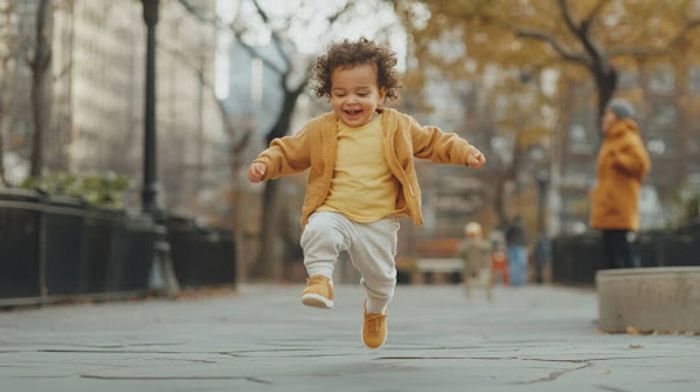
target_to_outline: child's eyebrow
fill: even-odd
[[[351,90],[370,90],[371,88],[371,86],[359,86],[351,88],[350,89]],[[343,87],[335,87],[331,89],[334,90],[340,90],[344,91],[349,89],[347,88]]]

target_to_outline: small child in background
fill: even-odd
[[[346,251],[361,276],[361,283],[366,293],[361,341],[369,348],[378,348],[385,343],[388,331],[386,319],[387,307],[394,294],[396,279],[395,259],[400,217],[410,216],[416,225],[422,224],[421,197],[413,157],[431,160],[436,163],[447,163],[479,168],[485,164],[485,157],[480,151],[453,133],[444,133],[436,127],[422,127],[411,117],[383,106],[386,100],[396,98],[399,85],[396,68],[396,54],[386,47],[363,38],[356,41],[345,40],[332,45],[316,60],[312,76],[317,96],[329,98],[332,111],[311,120],[295,135],[273,140],[269,148],[260,153],[249,168],[248,178],[253,183],[310,170],[301,221],[304,228],[301,238],[305,265],[309,277],[301,298],[304,305],[328,309],[334,306],[332,275],[340,252]]]
[[[460,244],[460,255],[464,264],[463,279],[466,297],[471,297],[471,291],[473,284],[483,289],[488,300],[492,300],[492,288],[493,284],[491,276],[490,263],[491,256],[490,247],[487,241],[483,239],[483,235],[481,225],[476,222],[470,222],[464,227],[465,238]]]

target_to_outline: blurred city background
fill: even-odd
[[[157,170],[156,203],[159,222],[164,223],[179,282],[199,282],[187,274],[202,267],[201,260],[220,258],[223,266],[211,268],[224,282],[258,280],[302,282],[305,276],[298,239],[306,175],[253,186],[244,177],[249,163],[273,138],[292,134],[311,118],[330,109],[328,103],[311,95],[308,66],[332,40],[365,37],[387,43],[398,53],[403,85],[396,107],[422,122],[461,134],[485,153],[489,161],[484,171],[419,163],[425,225],[417,229],[407,220],[400,231],[399,281],[411,283],[421,260],[456,258],[466,222],[480,222],[486,237],[494,241],[520,216],[530,256],[530,281],[591,282],[598,265],[595,235],[587,226],[590,207],[588,192],[595,180],[595,159],[601,140],[600,125],[601,109],[614,95],[634,102],[641,135],[652,159],[652,172],[643,184],[640,205],[643,265],[694,264],[700,247],[692,223],[697,223],[700,177],[700,0],[512,0],[475,1],[421,0],[312,1],[296,0],[0,0],[0,196],[7,202],[0,213],[1,268],[26,276],[52,271],[51,257],[72,258],[76,272],[85,269],[91,254],[134,260],[134,255],[115,255],[130,238],[159,230],[134,228],[141,214],[143,191],[147,33],[144,15],[148,7],[158,7],[155,40],[155,117]],[[92,266],[91,272],[56,283],[56,290],[70,293],[73,281],[84,285],[85,275],[98,276],[104,290],[116,266]],[[12,253],[43,261],[32,271],[8,264]],[[554,257],[536,261],[535,245],[543,238],[552,239]],[[46,295],[46,277],[35,290],[11,289],[5,296]],[[339,271],[340,280],[357,281],[347,262]],[[114,221],[129,229],[117,237]],[[18,283],[7,271],[5,288]],[[199,253],[194,247],[206,242],[210,247]],[[33,202],[46,207],[26,207]]]

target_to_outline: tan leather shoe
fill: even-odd
[[[304,305],[326,309],[330,309],[333,308],[334,302],[334,297],[332,284],[329,278],[323,275],[316,274],[307,279],[307,285],[302,294],[302,302]]]
[[[388,333],[386,314],[376,313],[368,313],[365,306],[364,315],[364,320],[362,330],[362,341],[368,348],[375,349],[380,347],[385,343]]]

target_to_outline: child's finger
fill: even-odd
[[[468,162],[470,166],[475,168],[479,168],[483,165],[485,161],[485,157],[480,153],[473,155],[469,157]]]
[[[258,165],[252,165],[249,169],[248,174],[248,178],[251,182],[256,183],[261,181],[264,174],[265,169],[263,166],[262,168]]]

